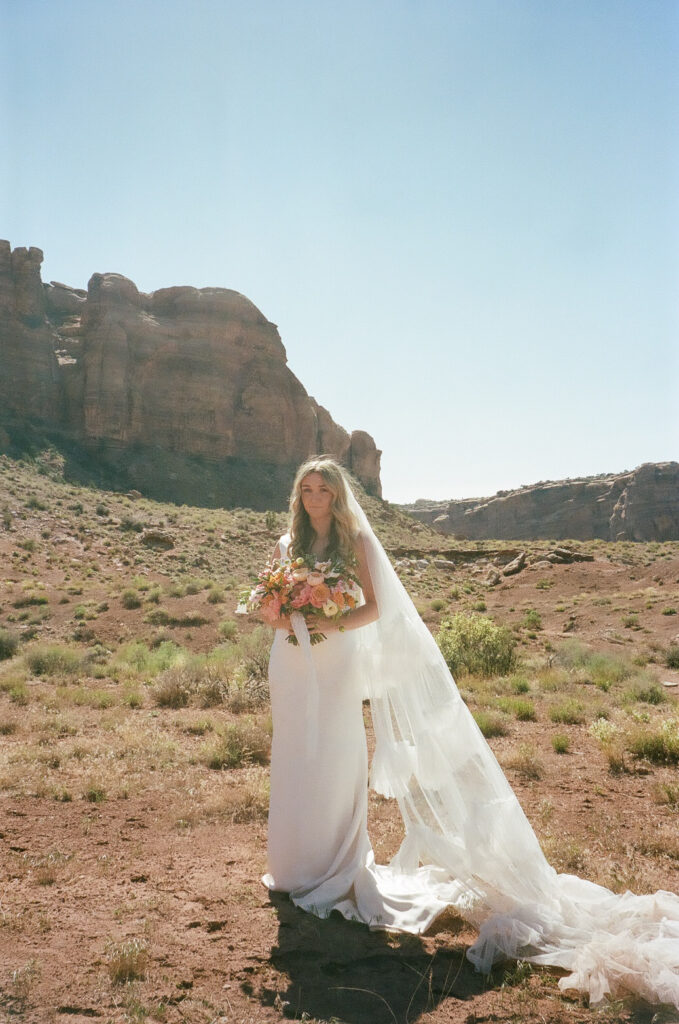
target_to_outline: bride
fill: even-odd
[[[479,971],[488,972],[497,960],[515,957],[568,970],[559,987],[588,993],[591,1006],[633,992],[653,1003],[679,1004],[679,897],[671,893],[616,895],[601,886],[569,874],[558,874],[547,862],[536,837],[498,763],[461,698],[436,643],[414,607],[336,462],[321,456],[299,467],[290,499],[290,532],[279,540],[273,557],[341,560],[359,577],[364,602],[337,621],[294,615],[277,619],[269,669],[273,723],[267,887],[288,893],[296,905],[323,918],[334,910],[373,927],[420,934],[450,905],[479,929],[479,937],[466,954]],[[380,793],[397,799],[405,828],[403,844],[388,866],[376,865],[367,830],[367,783]],[[362,703],[369,696],[376,746],[369,774]],[[328,638],[312,647],[308,633],[322,631]],[[299,644],[286,642],[293,631]]]

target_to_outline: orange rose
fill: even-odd
[[[324,582],[312,587],[310,600],[313,606],[321,609],[325,602],[330,599],[330,591],[328,587]]]

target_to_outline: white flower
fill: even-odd
[[[248,607],[246,603],[241,602],[235,610],[235,614],[243,615],[248,614]]]
[[[331,567],[331,561],[327,561],[323,562],[317,561],[315,564],[314,568],[318,571],[323,574],[327,574]]]
[[[333,601],[329,599],[324,603],[323,607],[323,611],[326,617],[332,617],[336,615],[339,610],[337,604]]]
[[[324,576],[322,572],[309,572],[306,578],[307,584],[312,587],[322,584],[324,581]]]
[[[302,582],[306,580],[309,574],[309,570],[305,567],[297,569],[292,570],[292,576],[295,582]]]

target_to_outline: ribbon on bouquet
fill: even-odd
[[[290,616],[291,623],[295,636],[307,662],[308,684],[306,690],[306,747],[307,755],[310,759],[316,756],[318,749],[319,715],[319,701],[318,682],[312,653],[310,637],[306,622],[303,615],[298,611],[293,611]]]

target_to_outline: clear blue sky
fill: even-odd
[[[84,288],[92,272],[123,272],[145,291],[177,284],[230,287],[244,293],[279,327],[292,371],[343,427],[368,429],[383,450],[383,492],[391,501],[480,495],[538,480],[632,468],[642,462],[679,458],[679,3],[675,0],[35,0],[0,0],[0,237],[45,250],[44,277]]]

